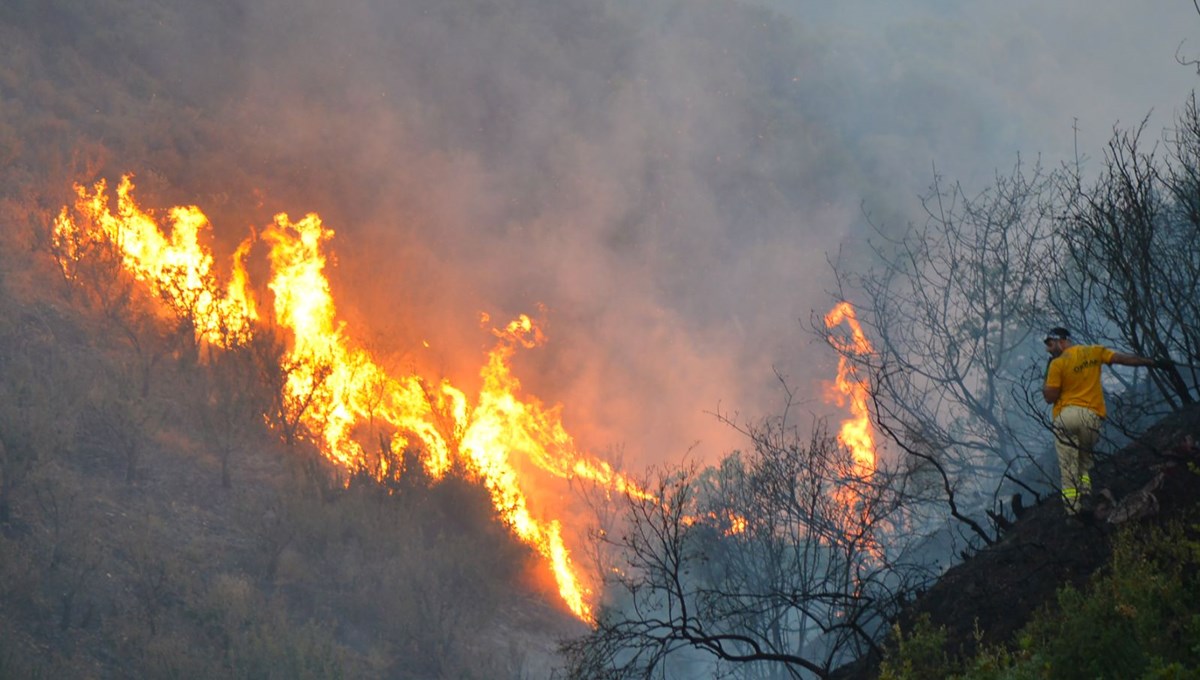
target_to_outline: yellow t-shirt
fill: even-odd
[[[1065,350],[1048,365],[1045,385],[1052,388],[1057,387],[1061,389],[1059,397],[1053,405],[1053,417],[1057,417],[1064,407],[1072,405],[1084,406],[1094,411],[1103,418],[1107,415],[1101,381],[1102,365],[1110,363],[1114,353],[1111,349],[1097,345],[1073,345]]]

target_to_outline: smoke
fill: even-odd
[[[562,402],[565,423],[587,450],[622,450],[628,463],[678,460],[686,452],[710,460],[743,442],[711,412],[737,413],[736,420],[777,413],[784,395],[774,372],[785,375],[804,414],[826,415],[819,384],[837,370],[834,356],[805,332],[802,322],[830,307],[828,255],[857,248],[866,232],[863,213],[894,227],[918,218],[913,199],[937,172],[980,186],[1020,153],[1058,163],[1080,149],[1095,156],[1115,124],[1134,125],[1153,108],[1160,127],[1183,101],[1195,76],[1174,61],[1177,47],[1200,22],[1187,2],[1134,7],[1116,0],[1056,3],[846,2],[695,0],[405,0],[250,0],[215,4],[202,26],[220,34],[220,78],[185,57],[162,65],[216,98],[219,119],[246,139],[229,174],[250,181],[263,201],[260,211],[318,212],[336,232],[335,292],[356,334],[395,363],[470,384],[491,339],[480,313],[499,326],[522,311],[544,318],[549,344],[518,356],[516,370],[529,392],[550,403]],[[264,216],[249,214],[220,230],[231,240]]]

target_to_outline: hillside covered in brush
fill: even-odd
[[[935,173],[916,203],[906,190],[929,152],[987,156],[1010,129],[998,95],[964,95],[962,74],[917,60],[882,72],[851,49],[871,24],[826,37],[820,26],[841,10],[811,2],[812,23],[781,2],[541,0],[286,2],[282,0],[7,0],[0,12],[0,678],[662,678],[1189,677],[1197,671],[1197,441],[1200,437],[1200,105],[1187,97],[1167,128],[1116,126],[1106,146],[1055,166],[1022,156],[980,191]],[[1042,398],[1045,329],[1061,324],[1081,339],[1156,359],[1154,369],[1105,368],[1109,408],[1096,482],[1112,495],[1090,524],[1070,524],[1062,514],[1048,409]],[[919,54],[963,18],[947,6],[947,24],[903,23],[874,54]],[[846,82],[870,72],[860,94]]]
[[[67,287],[37,251],[19,244],[4,250],[0,334],[0,671],[3,677],[519,677],[550,672],[554,641],[581,625],[560,608],[545,568],[501,521],[478,479],[460,471],[434,481],[415,460],[397,454],[392,463],[407,470],[402,482],[381,485],[374,476],[333,470],[311,443],[286,444],[261,418],[273,395],[249,356],[196,359],[189,333],[164,324],[157,303],[126,278],[105,292]]]
[[[137,170],[139,184],[161,200],[204,204],[214,222],[271,221],[256,194],[282,170],[281,160],[262,144],[220,121],[242,86],[238,61],[246,46],[222,41],[222,28],[244,11],[237,2],[198,7],[146,3],[15,2],[0,9],[0,175],[0,433],[0,677],[544,677],[554,666],[554,641],[579,630],[580,622],[562,608],[545,563],[514,537],[476,473],[454,468],[435,479],[425,474],[416,450],[379,450],[402,482],[331,464],[310,436],[281,436],[279,379],[285,336],[264,331],[254,344],[232,353],[198,344],[194,326],[184,322],[154,289],[123,268],[118,252],[103,244],[66,277],[53,232],[56,216],[76,200],[72,186]],[[249,219],[245,205],[262,209]]]

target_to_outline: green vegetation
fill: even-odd
[[[1112,562],[1083,591],[1069,587],[1060,590],[1057,603],[1038,613],[1007,648],[987,648],[971,659],[957,660],[946,646],[945,632],[924,619],[910,631],[896,631],[893,650],[883,663],[880,677],[884,680],[912,680],[934,678],[957,678],[961,680],[1017,680],[1029,678],[1081,679],[1178,678],[1200,678],[1200,525],[1175,524],[1159,529],[1126,529],[1116,538]]]

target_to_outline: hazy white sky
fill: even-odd
[[[1015,153],[1043,153],[1056,160],[1072,153],[1072,125],[1078,122],[1080,148],[1090,152],[1101,147],[1116,124],[1134,125],[1153,110],[1153,130],[1167,124],[1197,81],[1195,70],[1176,64],[1176,54],[1191,58],[1200,53],[1200,18],[1190,0],[1151,0],[1134,4],[1118,0],[1074,0],[1052,3],[1023,0],[962,3],[904,1],[896,2],[838,2],[828,17],[832,31],[843,33],[854,77],[865,89],[897,87],[913,96],[903,107],[913,112],[939,105],[938,98],[960,96],[964,110],[974,109],[988,120],[983,133],[994,141],[993,156],[975,159],[946,155],[945,164],[955,163],[966,174],[980,173],[983,182],[994,165],[1005,165]],[[802,2],[777,2],[778,9],[802,22],[805,12]],[[939,96],[921,101],[920,84],[933,80],[943,83]],[[956,136],[952,129],[929,135],[934,149]]]

